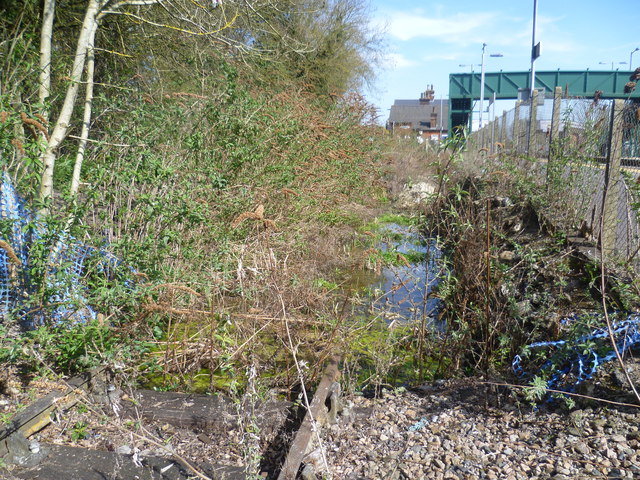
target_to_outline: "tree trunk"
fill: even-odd
[[[39,86],[39,101],[44,106],[50,94],[51,76],[51,57],[52,45],[53,25],[55,10],[55,0],[44,0],[42,27],[40,38],[40,63]],[[44,111],[45,118],[49,115]]]
[[[72,197],[76,196],[79,188],[80,176],[89,133],[92,115],[92,107],[94,84],[95,53],[94,46],[95,36],[97,28],[94,28],[91,36],[89,40],[87,55],[85,104],[81,136],[73,172],[70,193]]]
[[[74,108],[89,46],[90,39],[94,36],[97,25],[97,17],[99,10],[99,0],[90,0],[88,5],[78,41],[69,84],[63,105],[52,133],[47,147],[43,155],[43,169],[40,192],[40,200],[43,202],[51,199],[53,195],[53,175],[56,157],[56,151],[66,136],[69,128],[70,121]],[[41,213],[48,214],[48,209],[44,208]]]

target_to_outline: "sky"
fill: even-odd
[[[532,40],[533,0],[458,0],[449,2],[424,0],[370,0],[373,28],[385,30],[384,54],[376,79],[366,96],[378,108],[381,123],[385,122],[394,99],[417,99],[429,84],[434,86],[436,99],[448,97],[449,73],[480,72],[482,44],[486,43],[485,72],[512,71],[529,71]],[[536,43],[541,42],[541,55],[535,62],[536,71],[551,70],[609,70],[613,69],[629,70],[630,52],[640,46],[640,0],[538,0],[536,28]],[[633,54],[633,69],[640,67],[640,51]],[[513,108],[512,101],[510,106],[503,101],[499,105],[507,109]],[[491,54],[503,54],[498,58],[488,56]]]

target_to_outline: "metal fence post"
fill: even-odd
[[[620,99],[616,99],[612,106],[606,168],[605,173],[605,182],[603,196],[602,219],[602,228],[600,232],[600,246],[606,254],[615,252],[617,239],[616,230],[616,226],[618,222],[618,204],[622,185],[621,170],[621,164],[623,133],[623,122],[624,100]]]
[[[554,164],[557,160],[557,159],[559,136],[560,115],[561,105],[562,87],[555,87],[553,105],[551,128],[549,138],[549,145],[548,158],[546,172],[546,178],[547,188],[549,188],[552,180],[553,170],[555,166]]]
[[[517,100],[515,105],[514,116],[513,128],[512,132],[513,146],[513,150],[517,153],[519,153],[520,139],[519,140],[520,132],[520,110],[521,100]]]
[[[505,146],[507,138],[506,133],[507,113],[508,112],[504,111],[502,116],[501,131],[500,129],[499,142],[503,145],[502,149]]]
[[[496,125],[498,122],[498,120],[494,118],[492,122],[491,123],[491,153],[494,153],[496,149]]]
[[[538,90],[534,90],[530,100],[531,104],[530,111],[530,115],[528,140],[527,153],[530,156],[534,156],[535,154],[536,143],[537,119]]]
[[[550,141],[549,150],[549,161],[556,154],[557,144],[559,140],[560,122],[560,118],[562,95],[562,87],[555,87],[554,96],[551,129],[549,143]]]

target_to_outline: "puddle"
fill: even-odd
[[[443,268],[443,255],[435,239],[423,236],[416,227],[389,223],[384,226],[381,232],[385,240],[376,247],[381,251],[388,265],[382,268],[379,274],[369,271],[355,272],[350,282],[352,286],[367,287],[371,293],[365,303],[368,312],[378,315],[389,324],[397,322],[404,323],[420,322],[425,318],[429,324],[441,329],[442,325],[438,319],[441,303],[439,299],[432,296],[433,291],[440,281]]]

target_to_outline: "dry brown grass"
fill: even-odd
[[[11,246],[10,244],[3,240],[0,240],[0,248],[4,249],[11,263],[17,266],[21,266],[21,262],[17,255],[16,255],[15,251]]]
[[[176,170],[175,185],[186,175],[193,186],[188,195],[206,215],[207,221],[189,226],[180,223],[172,227],[179,240],[164,263],[170,275],[152,290],[136,321],[126,327],[135,330],[156,322],[166,334],[160,343],[153,331],[156,352],[152,363],[166,363],[167,374],[173,372],[186,379],[202,366],[215,369],[225,361],[240,371],[252,358],[274,377],[273,383],[287,388],[298,381],[283,320],[285,313],[294,345],[299,345],[301,357],[313,363],[336,344],[326,336],[327,324],[334,319],[343,299],[329,289],[318,287],[318,278],[338,283],[338,270],[359,261],[351,257],[355,230],[354,217],[365,223],[377,214],[382,191],[376,154],[359,145],[356,135],[341,126],[336,129],[337,120],[313,105],[317,99],[300,92],[286,91],[268,98],[262,109],[249,118],[265,135],[259,146],[268,152],[242,164],[243,172],[225,175],[226,186],[212,191],[209,172],[200,172],[197,165],[184,167],[184,152],[174,145],[161,144],[158,148],[164,166]],[[146,219],[141,212],[126,207],[135,204],[138,195],[162,196],[164,186],[153,190],[145,185],[139,186],[144,191],[133,191],[125,184],[103,186],[102,191],[118,191],[118,205],[109,205],[108,218],[126,210],[127,216],[114,227],[114,237],[132,236],[134,240],[163,229],[161,216]],[[194,108],[185,111],[185,121],[205,123],[198,101]],[[204,146],[213,150],[218,139],[203,128]],[[173,95],[157,101],[175,104],[186,97]],[[285,142],[277,135],[285,131],[294,138]],[[183,256],[182,245],[188,245],[193,257]],[[143,225],[138,231],[132,231],[130,225]],[[207,262],[213,255],[219,263]],[[193,132],[185,126],[185,136]]]
[[[35,133],[34,128],[41,132],[44,137],[48,140],[50,139],[48,131],[46,127],[39,121],[34,119],[28,118],[27,114],[21,111],[20,116],[21,120],[24,126],[30,129],[35,137]]]
[[[164,283],[166,284],[160,284],[152,286],[152,290],[156,290],[165,289],[181,291],[185,292],[197,297],[203,296],[198,292],[191,288],[185,285]]]
[[[11,143],[21,155],[25,155],[26,152],[25,151],[23,143],[17,138],[13,138],[11,141]]]
[[[397,139],[389,138],[389,151],[386,156],[385,161],[386,164],[384,182],[384,186],[391,197],[396,197],[408,183],[415,183],[420,182],[435,183],[435,177],[437,169],[437,164],[443,157],[434,146],[425,147],[425,144],[421,145],[415,143]]]
[[[231,224],[231,228],[238,228],[245,220],[250,219],[260,221],[262,221],[263,226],[267,229],[277,230],[277,225],[275,221],[268,219],[264,217],[264,213],[265,207],[261,204],[253,211],[247,211],[242,213],[235,218]]]

